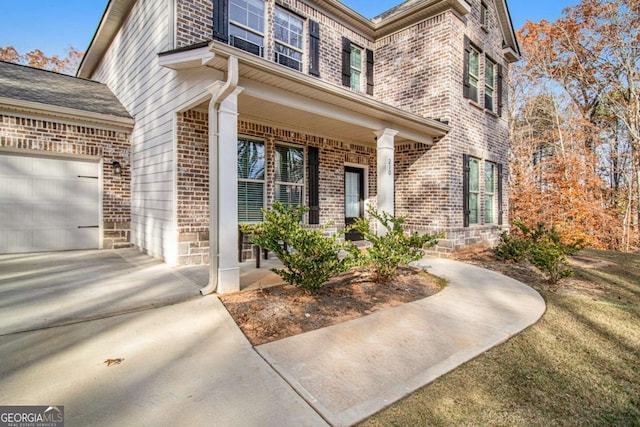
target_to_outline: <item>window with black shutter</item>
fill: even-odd
[[[228,0],[214,0],[213,3],[214,8],[213,19],[213,39],[221,42],[228,43],[229,41],[229,35],[228,31],[229,27],[229,18],[228,14],[229,10],[229,5]]]
[[[498,197],[497,195],[498,215],[498,225],[503,225],[503,182],[502,184],[503,178],[503,167],[502,163],[497,165],[498,170],[497,187]]]
[[[469,155],[464,154],[463,157],[463,223],[464,227],[469,227],[469,219],[470,215],[469,206],[469,186],[470,164],[469,166],[470,159]]]
[[[497,67],[498,72],[497,79],[497,112],[498,116],[502,116],[503,100],[503,68],[502,64],[498,64]]]
[[[374,83],[373,77],[374,63],[373,51],[366,49],[366,57],[367,65],[366,69],[367,77],[367,94],[373,95]]]
[[[308,147],[308,172],[309,188],[308,192],[309,224],[320,224],[319,209],[319,149],[316,147]]]
[[[320,58],[320,31],[318,22],[313,21],[309,19],[309,74],[320,78],[319,64]]]
[[[342,83],[344,86],[351,87],[351,41],[343,36],[342,39]]]

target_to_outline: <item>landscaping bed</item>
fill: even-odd
[[[283,285],[257,290],[219,296],[221,300],[233,318],[253,345],[258,345],[343,322],[396,306],[428,297],[440,291],[444,285],[443,279],[434,276],[422,270],[410,267],[400,267],[399,274],[388,283],[376,283],[373,272],[363,267],[358,267],[332,278],[318,291],[312,294],[299,287]]]

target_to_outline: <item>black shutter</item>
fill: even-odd
[[[498,100],[497,108],[497,112],[498,116],[502,116],[503,98],[503,68],[502,64],[498,64],[497,88],[497,102]]]
[[[308,196],[309,216],[309,224],[320,224],[319,211],[319,149],[315,147],[308,147],[308,169],[309,189]]]
[[[503,223],[503,164],[498,164],[498,202],[498,225],[502,225]]]
[[[342,37],[342,84],[345,86],[350,87],[351,75],[351,43],[349,39]]]
[[[230,42],[229,41],[229,34],[228,30],[229,24],[229,7],[228,0],[213,0],[213,5],[214,9],[213,16],[213,39],[226,43]]]
[[[464,38],[464,57],[463,80],[463,94],[464,98],[470,98],[470,91],[469,70],[469,61],[471,50],[471,45],[470,40],[466,35]]]
[[[373,95],[374,82],[373,77],[374,64],[373,51],[367,49],[366,52],[367,65],[366,69],[367,75],[367,94]]]
[[[463,157],[463,227],[469,227],[470,212],[469,205],[469,189],[470,167],[470,159],[469,155],[464,154]]]
[[[310,20],[309,21],[309,74],[318,77],[320,76],[319,68],[320,54],[320,31],[318,22]]]

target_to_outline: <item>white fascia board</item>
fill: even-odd
[[[158,56],[158,65],[175,70],[191,68],[197,67],[205,65],[215,57],[215,54],[211,53],[208,46],[205,46],[200,48]]]
[[[244,88],[243,94],[279,104],[334,120],[373,130],[372,135],[374,131],[386,128],[391,128],[398,131],[398,136],[404,138],[429,145],[433,145],[433,137],[420,131],[420,124],[389,115],[378,118],[362,113],[296,94],[261,83],[241,79],[240,85]]]
[[[72,121],[79,122],[85,125],[88,123],[100,126],[130,131],[134,126],[134,119],[130,118],[92,112],[65,107],[28,101],[17,100],[12,98],[0,97],[0,111],[8,113],[21,113]]]

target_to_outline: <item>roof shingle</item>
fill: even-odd
[[[8,62],[0,61],[0,96],[21,101],[27,101],[119,117],[131,118],[131,116],[106,85],[97,82]]]

